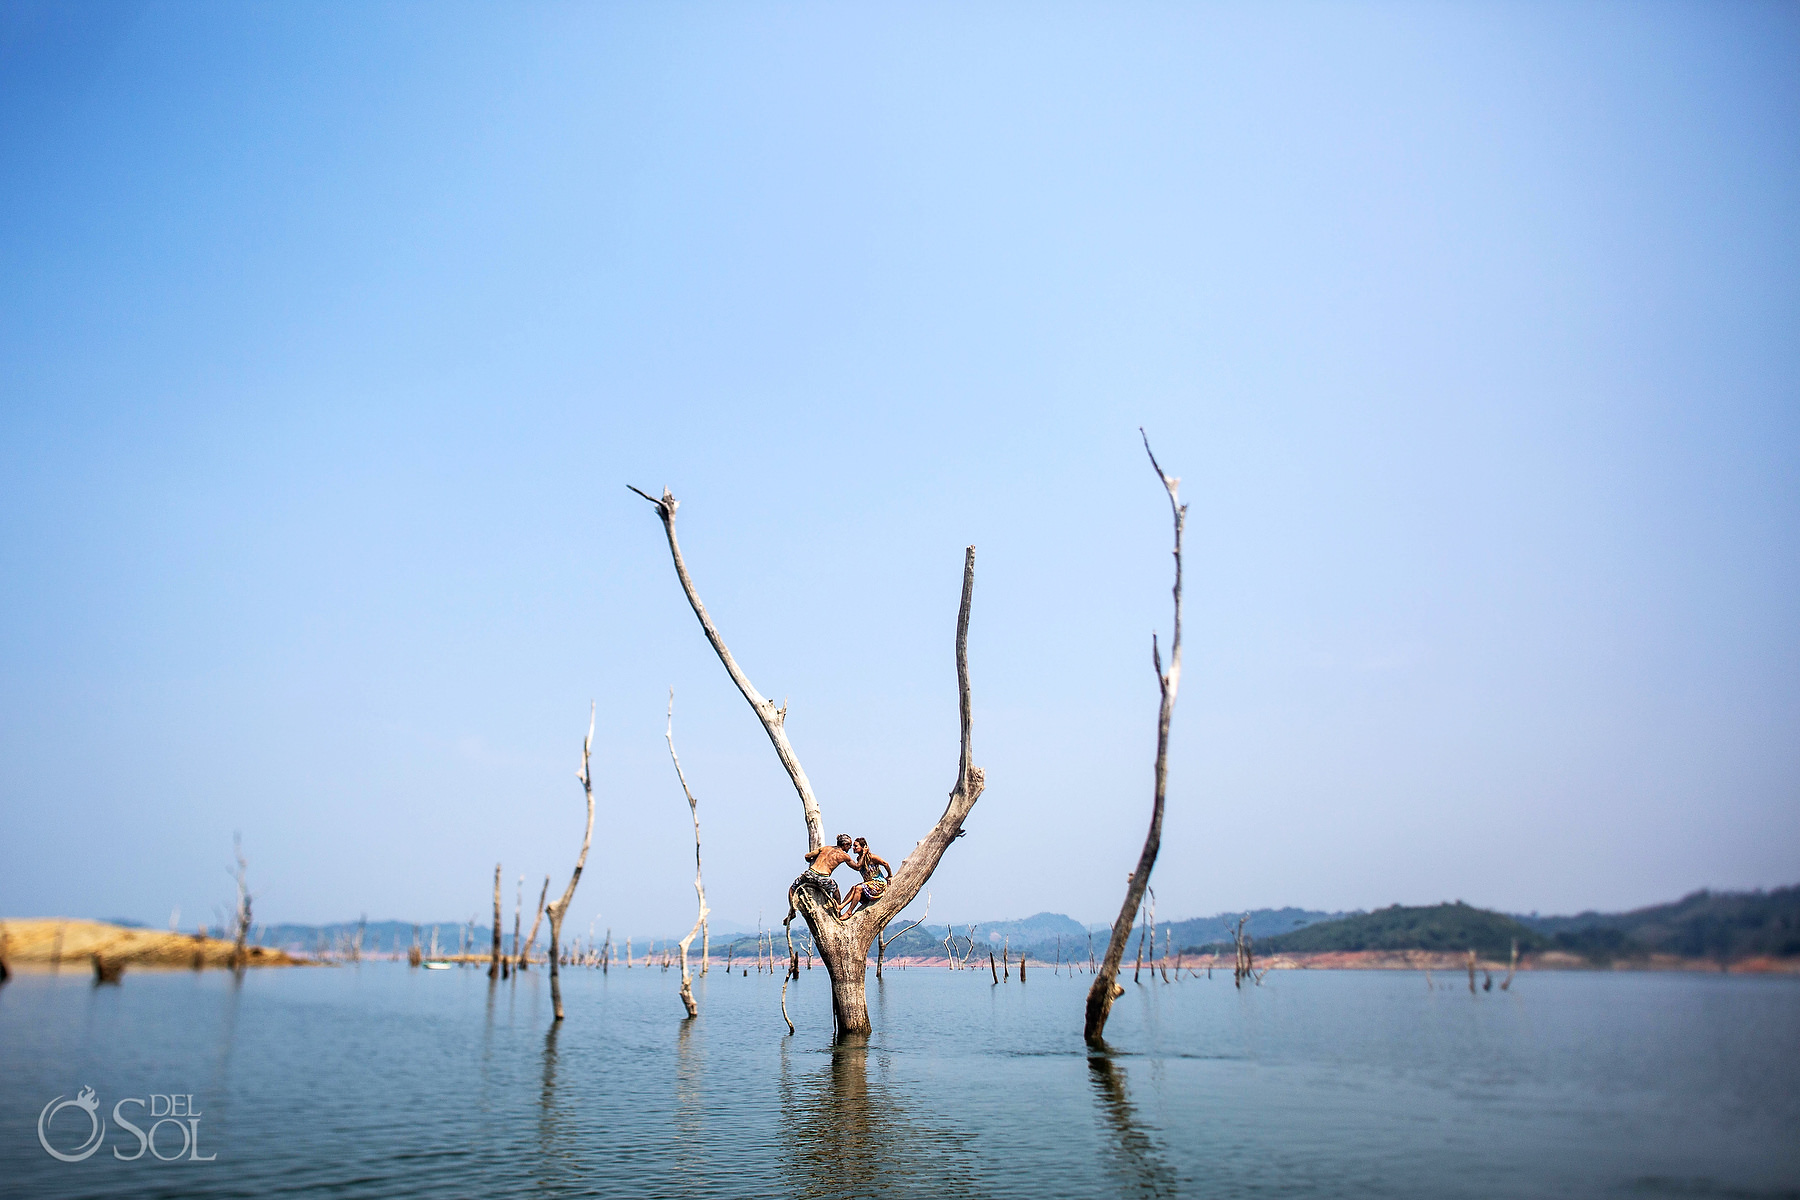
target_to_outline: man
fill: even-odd
[[[857,910],[859,906],[871,905],[880,898],[885,891],[892,876],[892,871],[889,862],[872,853],[865,839],[858,837],[852,845],[857,856],[851,865],[863,875],[863,882],[854,885],[846,897],[843,905],[838,914],[840,920],[846,919]]]
[[[839,834],[835,845],[823,847],[804,856],[809,866],[791,885],[788,894],[790,909],[784,924],[791,921],[796,914],[795,899],[799,888],[810,888],[828,901],[834,914],[842,902],[838,887],[831,875],[838,866],[855,863],[852,854],[853,841],[849,834]]]

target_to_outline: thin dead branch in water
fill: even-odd
[[[242,970],[247,964],[248,959],[246,947],[248,932],[251,924],[252,897],[246,886],[247,862],[241,849],[241,834],[234,833],[234,854],[236,861],[235,875],[237,894],[233,918],[235,929],[231,965],[234,970]]]
[[[1468,949],[1466,958],[1469,990],[1472,996],[1476,994],[1476,955],[1474,949]]]
[[[1518,942],[1515,937],[1511,942],[1510,958],[1506,975],[1501,984],[1501,990],[1508,991],[1515,973],[1518,960]]]
[[[502,955],[501,947],[502,935],[502,899],[501,894],[502,864],[497,863],[494,874],[492,943],[488,975],[491,981],[500,978]]]
[[[672,732],[673,687],[669,691],[666,737],[672,761],[689,808],[694,830],[696,866],[695,886],[698,906],[696,921],[689,933],[680,941],[681,998],[689,1018],[697,1017],[697,1005],[693,996],[688,961],[688,955],[692,942],[705,926],[709,912],[704,890],[701,869],[701,843],[697,812],[697,801],[687,783],[673,743]]]
[[[1180,681],[1181,666],[1182,548],[1186,511],[1178,497],[1179,481],[1162,472],[1144,434],[1145,450],[1169,498],[1173,518],[1175,574],[1173,588],[1174,618],[1168,670],[1164,670],[1156,638],[1153,633],[1153,666],[1157,674],[1161,696],[1159,715],[1153,806],[1150,825],[1136,869],[1132,872],[1119,916],[1115,920],[1104,963],[1089,992],[1084,1023],[1084,1040],[1097,1049],[1103,1047],[1104,1028],[1116,995],[1123,993],[1115,981],[1133,918],[1143,900],[1158,855],[1166,795],[1169,730]]]
[[[547,874],[542,887],[533,926],[524,946],[518,948],[517,967],[520,971],[528,969],[530,948],[534,946],[540,923],[546,910],[547,889],[550,883],[550,878]],[[434,958],[435,954],[435,927],[434,929]]]
[[[927,892],[927,902],[924,915],[895,933],[883,937],[878,934],[877,941],[877,962],[876,973],[879,981],[882,977],[882,966],[886,946],[890,944],[905,934],[919,927],[928,916],[931,901],[929,889]],[[810,970],[810,951],[808,965]]]
[[[562,1021],[565,1016],[560,993],[559,960],[559,942],[561,926],[571,903],[584,868],[591,841],[594,816],[594,807],[590,766],[591,746],[595,720],[596,705],[590,704],[590,726],[583,743],[580,769],[576,776],[583,787],[586,804],[586,822],[582,847],[570,879],[561,898],[547,906],[545,910],[550,919],[550,942],[549,963],[554,1021]]]

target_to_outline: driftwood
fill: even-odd
[[[680,996],[689,1018],[697,1016],[697,1005],[692,992],[688,956],[693,939],[705,928],[709,911],[702,881],[700,831],[697,814],[697,801],[686,782],[672,739],[673,690],[671,686],[669,694],[668,722],[666,736],[673,764],[689,807],[694,829],[696,868],[695,884],[698,906],[696,922],[686,937],[679,942],[681,979]]]
[[[586,801],[586,822],[581,850],[569,881],[560,899],[548,905],[545,910],[550,919],[549,963],[552,1003],[555,1021],[564,1020],[558,965],[560,930],[582,874],[591,842],[594,812],[590,765],[591,746],[595,717],[595,706],[591,704],[589,729],[582,748],[581,764],[577,777],[583,787]]]
[[[1179,480],[1164,474],[1153,456],[1145,434],[1144,445],[1151,462],[1169,497],[1174,525],[1174,620],[1168,670],[1164,671],[1156,638],[1153,633],[1153,665],[1157,674],[1161,696],[1154,782],[1154,797],[1150,825],[1135,871],[1131,874],[1119,915],[1115,920],[1104,960],[1087,997],[1083,1036],[1090,1046],[1102,1048],[1104,1028],[1114,1000],[1124,990],[1115,982],[1133,920],[1144,897],[1159,850],[1166,794],[1169,729],[1180,680],[1181,660],[1181,626],[1182,548],[1186,509],[1178,499]]]
[[[865,986],[869,946],[891,920],[911,902],[933,874],[948,846],[964,833],[962,826],[985,786],[983,772],[971,762],[971,705],[967,663],[967,632],[973,591],[975,547],[966,548],[955,648],[960,718],[960,748],[957,778],[941,817],[896,870],[879,900],[843,920],[807,888],[796,889],[793,906],[804,919],[831,979],[835,1025],[841,1035],[858,1035],[870,1032]],[[762,696],[738,666],[707,612],[683,560],[676,533],[677,499],[665,488],[660,500],[634,488],[630,489],[653,504],[664,527],[676,575],[709,643],[762,725],[801,802],[810,852],[825,846],[824,823],[818,802],[785,732],[786,707]]]

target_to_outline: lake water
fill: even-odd
[[[869,992],[875,1033],[866,1045],[833,1049],[825,973],[804,971],[788,998],[799,1032],[788,1037],[771,977],[714,972],[697,986],[702,1017],[682,1022],[675,972],[574,970],[564,977],[568,1018],[552,1036],[544,972],[491,986],[480,970],[423,971],[387,963],[247,974],[131,971],[120,987],[94,988],[83,973],[18,975],[0,991],[0,1192],[8,1196],[794,1196],[1367,1196],[1371,1197],[1800,1196],[1800,979],[1708,975],[1541,973],[1473,998],[1455,978],[1430,992],[1418,973],[1285,971],[1239,992],[1227,977],[1127,986],[1108,1027],[1114,1055],[1091,1058],[1079,1038],[1085,982],[1040,971],[995,988],[980,972],[893,971]],[[84,1162],[58,1162],[38,1142],[43,1107],[86,1086],[96,1089],[104,1140]],[[188,1095],[201,1116],[158,1128],[155,1157],[120,1162],[140,1144],[110,1119],[120,1099]],[[73,1150],[93,1127],[84,1110],[69,1106],[48,1125],[53,1146]],[[149,1127],[143,1108],[124,1107],[125,1118]]]

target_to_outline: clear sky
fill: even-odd
[[[238,829],[267,920],[456,919],[487,905],[493,867],[562,885],[581,836],[577,757],[590,699],[598,701],[596,843],[569,925],[675,930],[692,910],[690,826],[662,739],[667,688],[702,820],[711,903],[724,921],[774,919],[806,845],[798,800],[682,600],[653,511],[624,486],[675,490],[689,563],[721,629],[758,688],[780,701],[831,830],[863,834],[897,863],[937,816],[956,771],[953,631],[963,546],[979,546],[970,652],[984,796],[932,885],[932,917],[1113,916],[1148,819],[1157,699],[1149,637],[1169,628],[1169,513],[1137,440],[1142,424],[1190,505],[1187,670],[1175,722],[1166,835],[1154,882],[1165,917],[1282,903],[1332,909],[1456,899],[1519,911],[1634,906],[1714,888],[1800,881],[1800,9],[1790,4],[1176,5],[5,5],[0,19],[0,912],[213,920]]]

